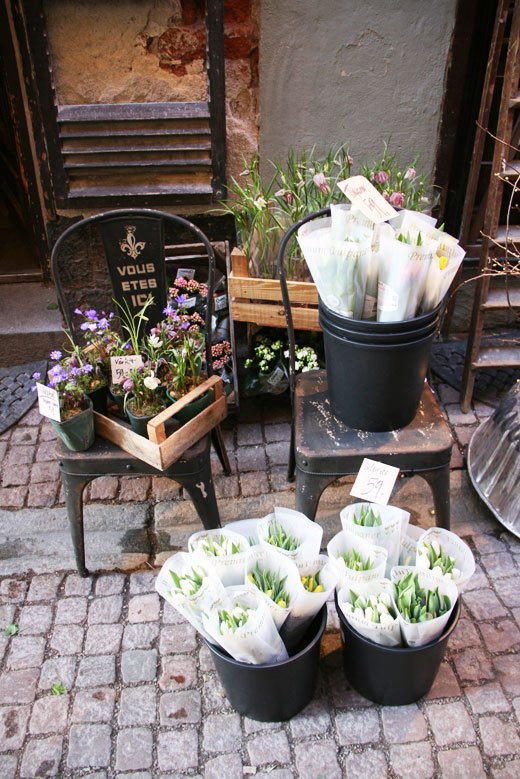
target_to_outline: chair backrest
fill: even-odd
[[[119,302],[126,301],[132,313],[137,313],[151,294],[155,302],[147,308],[148,330],[164,317],[163,310],[167,303],[168,290],[166,268],[165,246],[166,230],[173,234],[190,235],[190,240],[203,245],[208,261],[207,287],[208,293],[205,322],[207,374],[212,375],[211,358],[211,330],[214,305],[213,300],[215,273],[215,254],[209,239],[196,225],[182,217],[151,209],[128,208],[108,211],[79,220],[63,232],[55,243],[51,255],[51,268],[58,298],[66,325],[72,335],[75,331],[70,298],[66,293],[62,281],[61,257],[65,256],[71,262],[70,245],[82,231],[94,229],[98,232],[112,287],[113,298]]]
[[[280,243],[277,256],[277,276],[280,281],[281,290],[284,307],[287,326],[289,349],[289,383],[292,403],[294,398],[295,376],[295,342],[294,329],[285,266],[285,257],[286,251],[291,242],[291,240],[301,226],[316,218],[330,216],[331,211],[329,206],[320,210],[311,213],[292,225],[285,233]]]

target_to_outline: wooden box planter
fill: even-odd
[[[248,260],[241,250],[235,248],[230,254],[231,268],[228,272],[228,286],[231,314],[234,321],[246,322],[261,326],[286,328],[286,321],[279,279],[250,278],[248,268]],[[318,296],[316,285],[311,282],[299,282],[290,280],[287,282],[294,328],[300,330],[321,331],[318,319]]]
[[[227,416],[227,406],[221,378],[217,376],[212,376],[178,401],[167,408],[148,422],[148,440],[133,431],[127,423],[113,416],[94,413],[96,434],[115,444],[125,451],[159,470],[164,470],[181,457],[184,452]],[[192,401],[204,394],[207,390],[211,396],[211,402],[204,410],[177,430],[167,435],[165,427],[166,422]]]

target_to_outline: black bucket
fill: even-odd
[[[285,721],[296,715],[312,700],[318,676],[321,638],[326,626],[327,618],[327,610],[325,605],[312,622],[300,644],[300,648],[285,661],[278,663],[258,665],[247,664],[233,659],[222,649],[206,641],[214,662],[219,677],[228,699],[237,712],[254,720],[270,722]]]
[[[435,641],[421,647],[387,647],[378,645],[362,636],[349,625],[336,600],[336,607],[340,622],[343,648],[343,663],[345,675],[350,685],[365,698],[381,705],[406,705],[418,700],[428,693],[432,686],[441,664],[450,637],[457,624],[460,613],[460,598],[458,598],[442,636]]]
[[[329,396],[332,412],[348,427],[373,432],[384,432],[401,428],[411,423],[416,414],[429,366],[431,349],[439,318],[439,309],[417,318],[395,323],[384,323],[346,318],[332,312],[320,300],[319,319],[323,332]]]

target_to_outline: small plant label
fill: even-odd
[[[52,388],[39,383],[36,384],[38,395],[39,410],[41,415],[58,422],[61,422],[61,416],[59,396],[58,392],[53,388]]]
[[[399,468],[368,459],[364,458],[362,464],[350,493],[353,497],[357,497],[364,501],[377,503],[382,505],[386,505],[389,499],[399,472]]]
[[[218,296],[215,296],[214,301],[215,311],[221,311],[227,308],[227,293],[226,295],[225,293]]]
[[[195,275],[195,268],[177,268],[176,279],[180,278],[184,278],[190,280],[194,279]]]
[[[110,358],[111,366],[111,374],[112,384],[118,384],[128,377],[131,369],[140,367],[144,364],[141,355],[123,355],[121,356],[114,356]]]
[[[338,183],[338,186],[351,202],[357,208],[369,219],[375,223],[384,222],[399,215],[371,183],[363,176],[357,175]]]

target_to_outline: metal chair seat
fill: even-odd
[[[89,573],[85,563],[85,548],[83,502],[83,490],[96,477],[107,476],[157,475],[173,479],[186,489],[205,528],[208,529],[220,527],[220,521],[210,463],[211,436],[209,433],[184,453],[181,458],[164,471],[160,471],[127,453],[108,441],[96,437],[94,445],[87,451],[78,453],[72,452],[61,442],[57,442],[56,451],[64,492],[71,535],[78,572],[85,578]]]
[[[450,494],[449,490],[450,462],[453,438],[434,394],[426,381],[416,416],[411,424],[399,430],[379,433],[361,431],[347,427],[331,413],[327,390],[328,386],[326,370],[304,372],[296,377],[293,412],[294,424],[293,458],[289,466],[289,477],[296,473],[296,508],[310,518],[315,517],[320,496],[326,487],[340,477],[357,473],[365,457],[397,467],[407,475],[421,475],[432,489],[437,525],[449,529],[450,520]]]

